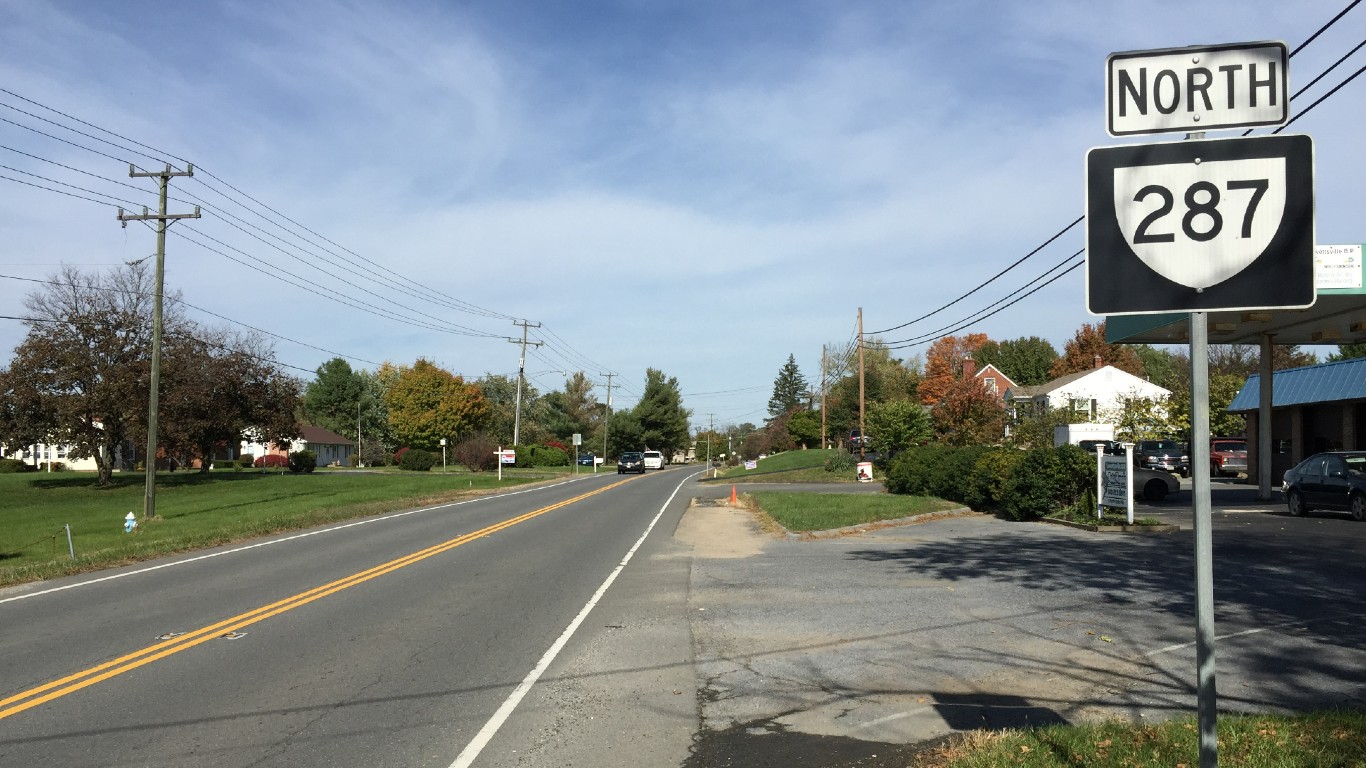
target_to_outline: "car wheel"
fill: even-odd
[[[1308,510],[1304,503],[1302,495],[1298,491],[1292,490],[1288,493],[1287,500],[1287,508],[1289,515],[1297,517],[1304,516]]]
[[[1358,494],[1352,497],[1350,508],[1353,519],[1359,522],[1366,522],[1366,496]]]
[[[1159,479],[1154,478],[1146,483],[1144,487],[1143,494],[1145,500],[1159,502],[1165,499],[1167,492],[1167,487],[1166,483]]]

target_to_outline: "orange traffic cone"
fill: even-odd
[[[737,504],[737,498],[736,489],[735,485],[732,485],[732,491],[730,499],[730,504],[734,506]]]

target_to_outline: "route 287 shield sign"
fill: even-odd
[[[1314,233],[1313,146],[1309,136],[1292,135],[1191,141],[1095,148],[1087,153],[1086,262],[1087,309],[1093,314],[1140,314],[1191,311],[1223,311],[1308,307],[1315,301],[1313,262]]]

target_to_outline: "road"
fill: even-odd
[[[641,476],[591,475],[541,488],[375,519],[0,593],[0,766],[128,766],[512,766],[537,753],[553,752],[558,765],[678,765],[685,759],[697,722],[686,612],[687,559],[669,537],[689,499],[673,494],[689,473],[678,469]],[[513,703],[520,685],[531,691]]]
[[[1194,710],[1194,630],[1189,492],[1139,511],[1183,526],[1179,533],[1125,536],[973,515],[809,540],[768,534],[744,510],[728,506],[729,485],[693,481],[694,469],[680,468],[639,476],[598,475],[454,505],[417,510],[0,593],[0,766],[561,766],[806,767],[904,765],[915,744],[956,731],[1114,716],[1152,720]],[[1292,710],[1366,701],[1366,526],[1336,514],[1292,519],[1242,486],[1218,484],[1213,507],[1220,704],[1224,711]]]

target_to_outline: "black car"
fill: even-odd
[[[595,454],[591,453],[582,454],[578,457],[577,462],[579,465],[586,466],[593,466],[595,463]]]
[[[630,472],[644,474],[645,470],[644,457],[642,453],[637,451],[630,451],[621,453],[617,465],[617,470],[619,474]]]
[[[1144,440],[1138,442],[1135,448],[1135,462],[1139,467],[1169,471],[1187,478],[1190,474],[1189,455],[1184,445],[1172,440]]]
[[[1290,516],[1302,516],[1312,509],[1331,509],[1348,511],[1356,521],[1366,521],[1366,452],[1326,452],[1312,455],[1284,474],[1282,488]]]

